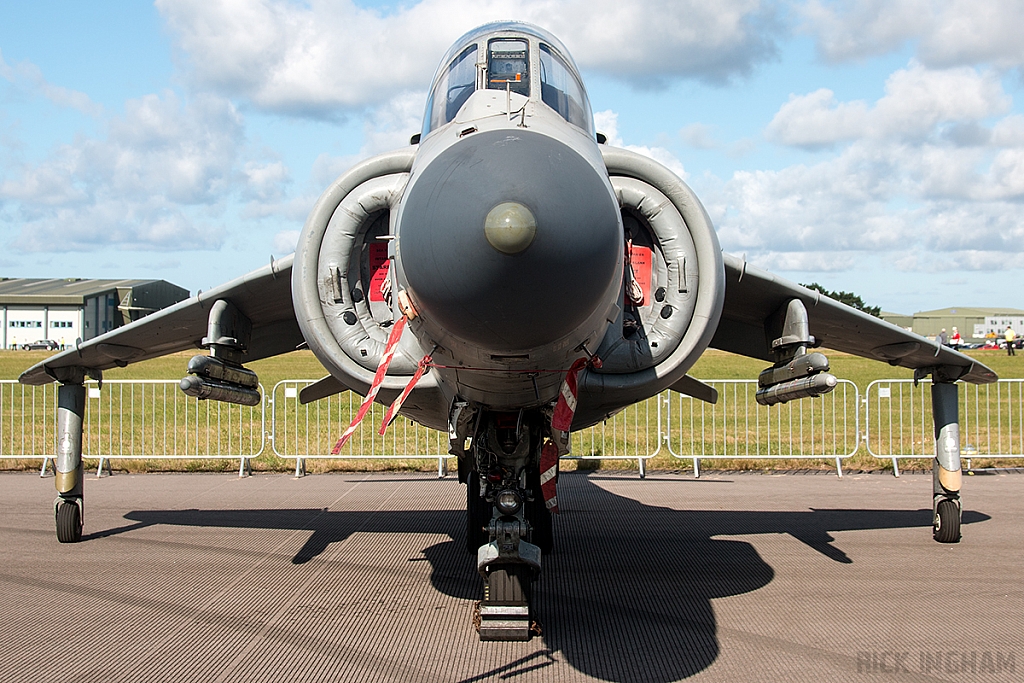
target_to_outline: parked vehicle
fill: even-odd
[[[59,349],[59,345],[56,341],[47,339],[38,340],[23,346],[24,349],[29,350],[46,350],[51,351]]]

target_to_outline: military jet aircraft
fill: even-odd
[[[467,494],[467,544],[486,583],[478,621],[482,639],[526,639],[530,633],[530,586],[552,544],[551,515],[557,508],[557,464],[572,430],[582,429],[668,388],[714,403],[717,393],[686,373],[708,347],[771,362],[759,378],[758,400],[766,405],[821,395],[836,385],[826,357],[815,347],[830,348],[914,369],[916,377],[932,376],[936,442],[933,491],[934,537],[943,543],[960,540],[960,472],[956,380],[986,384],[998,378],[973,359],[774,276],[722,251],[708,215],[691,189],[664,166],[639,154],[610,146],[595,128],[587,92],[569,52],[557,38],[533,25],[512,22],[483,25],[459,39],[440,62],[427,101],[422,130],[407,147],[357,163],[324,191],[306,221],[294,255],[52,357],[20,376],[26,385],[60,381],[55,518],[60,542],[81,540],[83,507],[81,443],[84,379],[113,367],[191,348],[210,350],[191,361],[181,388],[195,397],[258,404],[257,377],[244,363],[308,346],[330,374],[301,393],[304,403],[350,389],[429,427],[447,432]]]

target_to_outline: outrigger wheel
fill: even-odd
[[[961,539],[961,529],[960,508],[957,500],[950,499],[940,500],[937,506],[933,522],[933,539],[941,543],[958,543]]]
[[[80,506],[75,501],[61,500],[57,505],[55,509],[57,538],[60,543],[76,543],[81,541],[83,526]]]

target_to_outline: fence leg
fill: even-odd
[[[42,466],[40,472],[40,478],[45,478],[47,475],[47,468],[49,460],[48,456],[43,458]]]
[[[112,468],[110,459],[100,457],[99,459],[96,477],[98,478],[102,477],[104,468],[104,464],[106,464],[106,469],[109,475],[112,476]]]
[[[641,479],[645,479],[646,475],[646,459],[642,458],[638,458],[639,471],[639,475]]]
[[[836,468],[838,478],[842,478],[843,476],[842,468],[841,463],[841,459],[837,457],[835,458]]]
[[[240,479],[251,475],[252,473],[251,464],[248,458],[242,457],[240,461],[239,475]]]
[[[438,462],[438,478],[445,478],[447,474],[447,465],[445,457],[439,455]]]
[[[295,478],[300,478],[305,476],[306,474],[305,459],[296,457],[296,461]]]
[[[962,474],[960,455],[960,439],[958,417],[958,389],[954,383],[937,381],[937,374],[933,375],[932,392],[932,402],[936,451],[933,467],[933,536],[937,542],[954,543],[959,541],[962,509],[960,497]]]
[[[693,460],[693,464],[694,478],[699,480],[700,475],[699,462],[699,458],[694,457]]]
[[[898,459],[894,457],[892,458],[893,466],[893,472],[895,477],[898,478],[900,475],[898,464]]]
[[[84,377],[67,377],[67,383],[60,384],[58,391],[57,428],[58,441],[55,462],[55,484],[58,494],[54,507],[57,538],[62,543],[79,542],[82,536],[84,501],[82,450],[83,421],[85,401]]]

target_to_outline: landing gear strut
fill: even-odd
[[[81,541],[83,524],[83,485],[82,440],[85,397],[84,376],[74,372],[72,376],[64,377],[58,391],[58,408],[57,423],[58,437],[57,456],[55,460],[55,481],[58,497],[54,502],[56,533],[59,543],[73,543]]]
[[[955,383],[939,381],[939,373],[934,373],[932,388],[932,402],[936,448],[936,455],[933,464],[933,539],[941,543],[958,543],[961,539],[961,514],[962,510],[960,496],[962,477],[958,415],[958,391]]]
[[[540,571],[542,551],[550,551],[552,540],[550,512],[546,509],[541,491],[539,469],[541,440],[544,421],[540,413],[526,414],[520,413],[487,413],[480,418],[473,441],[474,470],[467,472],[467,549],[476,555],[477,568],[485,582],[484,596],[479,605],[475,621],[482,641],[524,641],[530,638],[533,625],[530,600],[532,583]]]

